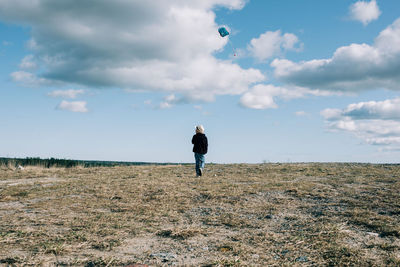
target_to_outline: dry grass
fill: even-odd
[[[206,165],[206,174],[202,179],[194,178],[194,166],[151,166],[51,169],[29,167],[22,171],[14,171],[4,167],[0,171],[0,265],[40,265],[121,266],[137,263],[153,266],[323,266],[400,266],[400,166],[393,165],[345,164],[315,164]]]

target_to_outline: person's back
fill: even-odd
[[[196,127],[196,134],[193,136],[192,141],[193,147],[193,151],[195,155],[196,165],[196,172],[197,176],[202,176],[205,163],[205,159],[204,155],[208,152],[208,140],[205,134],[204,133],[204,127],[201,125],[197,126]]]
[[[208,141],[206,135],[203,133],[197,133],[193,136],[192,140],[193,148],[193,152],[202,154],[206,154],[208,149]]]

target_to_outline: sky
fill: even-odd
[[[196,125],[202,124],[209,141],[209,150],[205,162],[224,163],[298,162],[350,162],[399,163],[400,156],[400,0],[357,1],[341,0],[332,1],[252,0],[114,0],[70,0],[50,1],[0,0],[0,157],[31,157],[97,160],[161,162],[194,162],[191,140]],[[225,37],[218,35],[218,28],[223,26],[231,33]]]

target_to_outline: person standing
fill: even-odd
[[[204,168],[205,162],[205,154],[207,153],[208,149],[208,141],[206,136],[204,133],[204,128],[202,125],[198,125],[195,130],[196,134],[192,137],[193,150],[195,158],[196,165],[195,170],[196,168],[196,176],[199,177],[203,175]]]

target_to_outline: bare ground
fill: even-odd
[[[193,166],[149,166],[54,169],[29,167],[22,171],[16,171],[5,168],[0,169],[0,265],[20,265],[126,266],[136,264],[155,266],[376,266],[400,266],[400,165],[344,164],[310,164],[263,164],[207,165],[205,177],[195,179]]]

